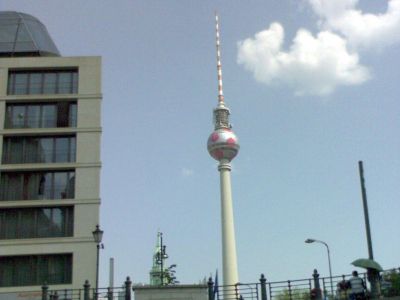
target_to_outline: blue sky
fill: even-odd
[[[101,283],[107,283],[109,257],[115,257],[116,283],[121,283],[128,274],[135,282],[147,282],[157,231],[162,230],[170,258],[168,263],[177,263],[177,278],[184,283],[196,283],[221,266],[219,194],[219,178],[216,162],[207,154],[206,141],[213,128],[212,111],[217,102],[214,11],[219,10],[221,24],[222,56],[225,99],[232,112],[231,121],[240,140],[241,151],[233,163],[232,179],[240,282],[256,282],[261,272],[271,281],[310,277],[316,267],[322,276],[328,276],[327,255],[322,245],[303,243],[307,237],[326,241],[331,249],[333,274],[346,274],[354,270],[350,263],[357,258],[368,257],[357,162],[363,159],[364,165],[375,259],[385,268],[399,267],[400,240],[398,232],[400,204],[399,77],[400,1],[313,0],[257,1],[144,1],[44,1],[2,0],[0,10],[16,10],[34,15],[44,23],[63,56],[99,55],[103,57],[103,135],[102,139],[101,218],[105,247],[101,255]]]

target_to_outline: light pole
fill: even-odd
[[[97,300],[98,298],[98,289],[99,271],[99,255],[100,249],[102,246],[102,244],[101,243],[104,231],[100,230],[100,229],[99,225],[96,225],[96,229],[92,232],[97,248],[96,267],[96,278],[95,291],[95,295],[94,299]]]
[[[317,242],[315,243],[320,243],[326,246],[327,250],[328,257],[329,269],[330,278],[331,292],[332,297],[334,297],[333,283],[332,280],[332,272],[331,265],[330,252],[328,244],[323,241],[308,238],[308,239],[305,240],[305,243],[312,243]]]

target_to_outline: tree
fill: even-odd
[[[382,293],[386,296],[399,296],[400,294],[400,269],[394,269],[390,271],[383,274],[382,279],[383,277],[382,284]]]

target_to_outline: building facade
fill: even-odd
[[[86,279],[94,286],[96,274],[96,245],[91,234],[99,222],[100,185],[101,91],[101,57],[61,57],[43,25],[35,17],[14,12],[2,12],[0,16],[0,33],[7,38],[0,42],[0,252],[0,294],[37,290],[46,282],[53,289],[64,289],[81,288]]]

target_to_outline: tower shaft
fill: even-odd
[[[221,51],[220,46],[219,24],[218,15],[216,15],[216,39],[217,61],[218,91],[218,104],[214,111],[214,130],[208,139],[207,146],[210,155],[219,162],[218,169],[220,173],[221,218],[222,246],[223,278],[223,285],[233,285],[238,283],[238,274],[235,237],[231,185],[231,167],[230,162],[237,155],[240,148],[237,137],[234,133],[229,122],[229,117],[230,113],[229,109],[225,104],[223,92],[222,79]]]
[[[236,248],[234,224],[231,185],[231,179],[230,175],[231,167],[228,161],[221,160],[218,169],[220,173],[221,210],[221,217],[222,239],[223,274],[223,285],[232,285],[238,283],[238,274],[237,261]]]

